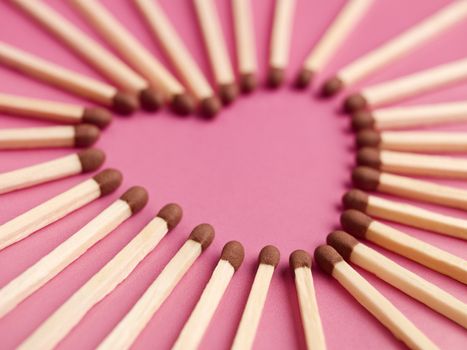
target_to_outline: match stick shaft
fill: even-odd
[[[36,148],[47,147],[74,147],[75,130],[74,127],[66,126],[59,126],[58,127],[32,128],[4,129],[0,130],[0,149]]]
[[[294,14],[296,4],[296,0],[276,0],[271,38],[270,47],[269,66],[274,68],[285,69],[288,63]]]
[[[234,25],[236,45],[238,69],[241,74],[255,74],[257,70],[257,60],[255,38],[255,33],[253,25],[252,4],[251,0],[232,0],[232,6],[234,21]]]

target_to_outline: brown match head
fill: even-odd
[[[217,115],[221,109],[222,108],[222,104],[218,97],[214,96],[203,99],[200,103],[200,111],[201,115],[207,119],[211,119]]]
[[[114,192],[121,184],[123,180],[123,177],[121,172],[115,169],[105,169],[93,177],[94,181],[96,181],[99,186],[100,190],[100,196],[104,196]]]
[[[102,150],[94,148],[90,148],[77,153],[79,160],[81,164],[82,173],[92,172],[92,171],[96,170],[101,167],[104,162],[106,157],[104,152]]]
[[[322,270],[328,274],[332,275],[332,273],[336,264],[344,260],[340,254],[332,247],[328,245],[321,245],[316,248],[314,252],[314,258],[315,260]]]
[[[85,108],[83,112],[82,118],[82,122],[85,123],[92,124],[96,126],[101,129],[105,129],[111,122],[112,120],[112,116],[110,112],[104,109],[100,108]]]
[[[376,169],[380,169],[382,164],[381,157],[381,152],[377,149],[376,148],[364,147],[358,151],[356,157],[356,161],[359,166],[366,166],[371,167]]]
[[[353,249],[360,242],[352,236],[345,232],[337,230],[329,234],[326,241],[328,245],[332,246],[345,260],[349,260],[351,256]]]
[[[361,166],[357,166],[352,172],[352,181],[353,185],[359,189],[366,191],[375,191],[379,188],[380,177],[381,173],[377,170],[369,167]]]
[[[156,216],[161,218],[165,221],[166,221],[168,229],[171,230],[177,226],[181,220],[182,218],[183,213],[182,209],[178,204],[174,203],[170,203],[162,207]]]
[[[240,89],[243,93],[247,94],[250,93],[256,89],[257,85],[257,79],[255,74],[251,73],[245,73],[240,75],[239,79],[240,83]]]
[[[270,245],[263,247],[259,255],[259,263],[273,266],[275,268],[278,264],[280,260],[280,253],[278,249],[274,246]]]
[[[239,93],[239,91],[238,87],[236,83],[231,83],[227,84],[221,84],[219,87],[219,96],[221,100],[224,105],[230,105],[237,97]]]
[[[350,209],[345,211],[341,214],[340,221],[342,228],[347,232],[358,238],[365,238],[368,228],[373,221],[370,217],[363,213],[354,209]]]
[[[100,135],[100,130],[97,126],[89,124],[79,124],[74,127],[74,146],[79,148],[90,147],[99,139]]]
[[[215,236],[215,231],[213,227],[210,225],[205,223],[197,226],[193,229],[188,239],[197,242],[201,245],[203,251],[210,246]]]
[[[281,68],[270,67],[267,76],[267,86],[274,89],[280,87],[282,84],[284,80],[284,76],[285,74],[283,69]]]
[[[322,97],[332,97],[336,95],[338,93],[344,88],[344,84],[342,80],[338,77],[336,76],[327,80],[323,85],[320,93]]]
[[[302,68],[299,72],[295,80],[294,85],[297,89],[304,89],[308,87],[314,75],[314,72],[306,68]]]
[[[368,194],[362,191],[354,189],[352,189],[345,194],[342,199],[342,202],[345,209],[355,209],[359,211],[365,212],[367,208],[368,204],[368,200],[369,198]]]
[[[224,245],[221,256],[221,258],[219,259],[223,260],[228,261],[236,272],[241,265],[243,261],[244,257],[244,249],[241,243],[237,241],[231,241]]]
[[[115,96],[113,97],[112,102],[112,108],[117,114],[125,116],[131,115],[139,107],[138,102],[135,97],[122,92],[117,92]]]
[[[138,186],[134,186],[127,190],[127,191],[119,198],[127,203],[131,210],[132,214],[135,214],[142,210],[147,204],[149,198],[148,193],[145,188]]]
[[[195,102],[193,98],[189,95],[186,93],[182,93],[180,94],[174,95],[174,96],[171,103],[171,108],[173,112],[179,115],[184,116],[191,114],[194,111],[195,107]]]
[[[361,130],[356,136],[356,145],[358,148],[365,147],[379,147],[379,146],[381,142],[381,135],[379,132],[372,130]]]
[[[292,252],[289,258],[289,263],[290,267],[294,270],[298,268],[304,267],[311,268],[312,262],[312,261],[311,257],[309,253],[303,250],[294,250],[296,251]]]
[[[343,107],[344,111],[348,113],[353,113],[362,110],[366,108],[368,104],[367,101],[363,95],[359,93],[357,93],[351,95],[345,99]]]
[[[165,101],[164,95],[159,91],[155,90],[151,88],[147,88],[140,91],[138,98],[142,109],[148,112],[154,112],[160,109],[164,105]]]
[[[352,114],[351,122],[352,126],[352,129],[355,131],[374,128],[375,124],[375,120],[371,112],[370,111],[366,111],[362,110],[364,111],[358,111]]]

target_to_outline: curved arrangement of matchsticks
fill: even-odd
[[[436,345],[348,263],[359,266],[463,327],[467,329],[467,304],[364,244],[360,240],[366,240],[467,285],[467,261],[380,222],[378,218],[467,241],[467,221],[368,193],[378,192],[454,208],[467,209],[467,191],[408,177],[414,175],[461,179],[467,179],[467,161],[425,153],[467,152],[467,134],[394,130],[467,121],[467,103],[461,102],[398,108],[378,108],[384,105],[467,80],[467,58],[445,64],[366,88],[344,100],[343,110],[352,113],[352,125],[356,133],[357,165],[352,174],[354,188],[343,196],[342,230],[329,233],[325,244],[313,252],[316,263],[339,282],[353,297],[399,339],[412,349],[437,349]],[[238,84],[226,47],[213,0],[193,0],[216,86],[211,86],[156,0],[135,0],[135,4],[151,32],[161,45],[181,80],[177,79],[128,32],[98,0],[71,0],[72,5],[121,57],[116,57],[40,0],[11,0],[14,4],[115,85],[91,79],[0,41],[0,64],[109,108],[117,114],[127,115],[139,108],[153,112],[168,103],[176,114],[185,115],[198,110],[203,117],[210,118],[236,99],[239,92],[249,93],[257,87],[257,69],[251,10],[249,0],[232,0],[239,78]],[[55,347],[94,305],[111,293],[182,219],[182,209],[176,204],[167,204],[128,244],[35,330],[18,348],[23,349],[50,349]],[[0,130],[0,149],[24,149],[60,147],[91,147],[112,119],[109,110],[0,94],[0,111],[13,115],[48,120],[62,125],[51,127]],[[52,251],[0,289],[0,318],[5,315],[121,224],[142,209],[148,201],[146,189],[134,186]],[[214,239],[214,228],[207,223],[194,228],[185,242],[134,306],[99,345],[99,349],[128,349],[182,278]],[[320,94],[324,97],[332,96],[404,56],[467,18],[467,1],[456,1],[341,69],[322,86]],[[117,190],[122,181],[122,174],[113,168],[106,170],[10,220],[0,226],[0,251],[91,202]],[[243,260],[244,250],[238,241],[226,243],[211,277],[172,349],[197,349],[224,292]],[[105,162],[105,154],[98,149],[88,148],[61,158],[0,174],[0,194],[78,174],[97,170]],[[349,0],[304,62],[294,82],[297,88],[306,89],[315,74],[319,73],[375,0]],[[274,271],[280,260],[279,249],[266,245],[260,252],[257,272],[232,347],[236,349],[251,349]],[[289,255],[308,349],[326,349],[311,272],[312,258],[306,251],[298,250]],[[287,65],[295,0],[276,0],[267,83],[273,89],[284,82],[284,69]]]

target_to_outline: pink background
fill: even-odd
[[[340,197],[348,185],[350,168],[353,162],[352,137],[348,130],[348,118],[336,113],[337,101],[319,101],[309,92],[295,92],[287,86],[276,92],[261,89],[250,96],[241,98],[212,122],[205,122],[195,117],[178,118],[165,111],[152,116],[140,113],[129,119],[117,118],[97,145],[108,153],[106,166],[121,169],[126,179],[118,193],[97,201],[26,239],[0,252],[0,286],[4,285],[58,245],[110,203],[130,185],[145,185],[152,197],[144,211],[121,226],[0,321],[0,347],[5,350],[15,347],[123,247],[154,215],[163,204],[173,200],[184,207],[184,219],[114,292],[93,308],[60,345],[60,349],[89,349],[95,347],[126,313],[150,284],[197,223],[206,222],[213,224],[218,232],[215,241],[184,278],[135,343],[135,349],[153,348],[166,349],[172,345],[196,302],[219,256],[221,248],[228,240],[237,239],[245,245],[246,259],[226,293],[202,344],[202,349],[225,349],[231,344],[255,272],[258,251],[266,244],[278,245],[282,254],[282,261],[274,277],[255,343],[257,349],[305,348],[293,283],[287,261],[292,250],[300,248],[312,251],[338,223]],[[333,280],[313,266],[318,301],[329,349],[354,349],[361,348],[397,349],[404,347]],[[448,3],[443,0],[378,0],[326,70],[328,74]],[[99,76],[3,0],[0,5],[1,39],[91,76]],[[442,349],[465,349],[467,337],[464,329],[367,273],[361,272]],[[304,57],[344,2],[340,0],[312,1],[299,0],[293,35],[289,78],[294,75]],[[385,80],[467,55],[467,21],[414,54],[380,73],[365,83]],[[81,176],[5,195],[0,200],[0,223],[87,178]],[[162,4],[203,69],[210,75],[190,0],[162,0]],[[1,91],[79,103],[83,101],[0,67]],[[161,55],[129,0],[104,0],[113,13],[157,56]],[[253,1],[260,69],[263,76],[274,0]],[[0,154],[0,172],[68,154],[68,150],[42,150],[31,152],[11,151]],[[466,286],[387,252],[388,256],[467,302]],[[403,228],[409,233],[467,259],[466,243],[427,232]],[[466,99],[467,89],[465,85],[409,101],[413,103]],[[217,0],[230,50],[233,54],[231,19],[228,0]],[[95,37],[64,1],[46,1]],[[47,124],[1,115],[0,127],[22,127]],[[463,211],[435,209],[465,218]],[[451,182],[456,186],[467,187],[461,182]],[[467,130],[458,126],[443,129]]]

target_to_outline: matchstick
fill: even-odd
[[[172,349],[173,350],[192,350],[197,349],[218,306],[224,293],[228,286],[234,274],[241,265],[244,258],[244,248],[238,241],[230,241],[223,248],[221,257],[206,286],[199,300],[182,330]]]
[[[106,169],[96,175],[92,178],[81,183],[25,212],[18,216],[0,225],[0,250],[4,249],[12,244],[25,238],[37,231],[62,218],[96,199],[114,192],[121,184],[122,180],[122,175],[119,171],[112,169]]]
[[[205,47],[209,58],[210,63],[219,92],[219,97],[225,105],[232,103],[236,98],[238,94],[238,87],[236,83],[231,62],[223,34],[219,18],[213,0],[194,0],[194,4]]]
[[[347,192],[343,197],[342,201],[345,209],[355,209],[363,212],[370,216],[402,224],[449,236],[467,240],[467,220],[446,215],[424,209],[420,207],[400,202],[393,201],[376,196],[368,194],[362,191],[353,189]]]
[[[421,95],[453,85],[467,81],[467,59],[459,59],[461,60],[453,61],[395,79],[364,88],[359,92],[351,95],[345,99],[343,109],[347,112],[351,113],[365,109],[373,109],[385,105],[398,102],[412,97]],[[467,9],[467,3],[458,2],[463,4]]]
[[[267,79],[268,86],[272,88],[277,88],[282,85],[284,80],[285,70],[288,64],[291,38],[292,35],[293,19],[296,4],[296,0],[276,0],[275,5],[275,9],[271,35],[270,42],[269,65],[269,69]]]
[[[0,64],[25,74],[47,84],[51,85],[111,108],[117,113],[123,115],[128,115],[134,112],[138,106],[138,102],[134,97],[118,90],[114,87],[105,83],[77,73],[73,71],[16,48],[3,42],[0,42]],[[43,115],[47,116],[51,115],[55,117],[57,114],[54,108],[67,110],[67,114],[74,114],[79,112],[72,108],[71,110],[63,105],[53,105],[46,107],[42,104],[35,103],[33,106],[39,109]],[[18,105],[25,109],[23,102],[17,100],[12,109],[16,110],[22,110]],[[52,107],[52,113],[48,110]]]
[[[253,25],[253,16],[250,0],[232,0],[232,7],[236,48],[237,61],[241,91],[245,93],[250,93],[257,87],[257,61],[255,37],[255,33]]]
[[[324,272],[330,275],[338,281],[357,301],[392,333],[397,339],[401,341],[409,348],[419,350],[438,349],[438,347],[434,344],[401,312],[385,297],[365,279],[347,263],[344,260],[335,249],[328,245],[323,245],[316,248],[314,255],[315,260]]]
[[[307,87],[315,75],[320,72],[335,54],[343,42],[356,26],[364,15],[367,13],[374,0],[348,0],[325,33],[312,50],[305,60],[296,78],[295,86],[302,89]]]
[[[136,267],[180,221],[182,216],[182,209],[176,204],[168,204],[161,209],[155,218],[148,223],[126,246],[66,301],[33,332],[17,349],[52,349],[75,327],[91,308],[113,291],[121,282],[125,280]]]
[[[163,92],[165,98],[171,105],[173,111],[178,114],[185,115],[192,113],[194,108],[194,102],[183,86],[119,21],[115,19],[111,13],[97,0],[72,0],[71,2],[78,11],[87,21],[131,66],[136,71],[149,81],[150,85]]]
[[[442,153],[447,152],[451,153],[458,152],[467,153],[467,132],[438,132],[416,131],[388,131],[380,132],[373,130],[361,130],[356,137],[356,143],[357,147],[376,147],[382,150],[387,150],[409,152],[421,152]]]
[[[78,124],[83,123],[95,125],[101,129],[105,129],[111,123],[112,117],[108,111],[100,108],[87,108],[82,106],[51,101],[30,98],[0,93],[0,112],[12,115],[25,117],[66,124]]]
[[[373,219],[359,211],[350,209],[345,211],[341,216],[340,220],[342,228],[347,232],[358,238],[362,238],[372,242],[386,249],[409,259],[440,273],[450,277],[462,283],[467,284],[467,261],[461,258],[411,236],[405,233]]]
[[[406,56],[421,46],[433,40],[463,20],[467,17],[467,4],[462,1],[455,1],[425,19],[374,50],[364,55],[338,71],[334,77],[326,81],[322,88],[322,96],[333,96],[343,89],[353,85],[374,73]]]
[[[53,160],[14,170],[8,172],[0,173],[0,194],[2,194],[10,192],[55,180],[64,178],[82,173],[92,172],[100,167],[105,162],[105,155],[103,151],[96,149],[88,149],[63,157],[57,158]]]
[[[104,76],[126,92],[138,97],[141,107],[148,111],[156,111],[163,103],[163,96],[151,87],[148,81],[143,78],[126,65],[126,64],[86,34],[49,6],[42,1],[30,0],[11,0],[15,5],[35,20],[62,43]]]
[[[179,75],[190,90],[197,100],[201,114],[208,118],[214,117],[221,110],[221,103],[203,73],[180,37],[161,6],[159,5],[157,0],[135,0],[135,4],[151,32],[160,44]]]
[[[148,200],[148,196],[146,190],[140,187],[132,187],[117,200],[79,230],[49,253],[10,282],[0,290],[0,318],[2,317],[14,308],[20,303],[53,278],[74,261],[86,252],[89,248],[102,239],[115,229],[123,222],[141,210],[146,204]]]
[[[290,256],[289,262],[294,274],[298,300],[299,302],[301,318],[307,346],[307,349],[326,350],[326,343],[318,307],[311,269],[312,262],[311,257],[308,253],[302,250],[295,250]]]
[[[444,206],[467,210],[467,190],[449,186],[436,184],[431,182],[398,175],[381,172],[372,168],[366,167],[356,167],[352,173],[352,182],[356,188],[366,191],[375,191],[395,195],[404,198],[414,199],[419,201],[437,204]]]
[[[201,224],[194,228],[187,240],[164,268],[159,275],[133,307],[98,347],[99,350],[129,349],[156,312],[204,250],[209,247],[213,240],[215,235],[214,228],[208,224]]]
[[[377,109],[370,111],[358,111],[352,117],[352,125],[355,131],[369,128],[373,128],[377,130],[399,129],[420,127],[436,125],[465,122],[467,121],[467,102],[453,102],[449,103],[409,106]]]
[[[233,350],[245,350],[252,349],[257,329],[259,324],[273,274],[280,260],[280,253],[278,249],[271,245],[263,247],[259,255],[259,264],[240,323],[231,348]]]
[[[450,319],[467,329],[467,305],[442,289],[396,263],[374,250],[355,239],[354,237],[342,231],[335,231],[327,236],[327,243],[333,247],[346,261],[349,261],[374,274],[381,279],[444,316]]]

